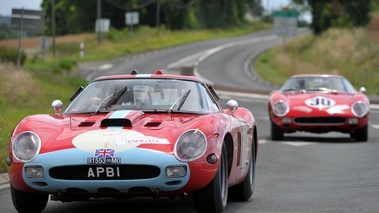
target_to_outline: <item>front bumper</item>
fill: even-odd
[[[26,184],[35,190],[52,194],[59,192],[63,193],[74,192],[81,192],[94,194],[106,191],[110,191],[118,193],[143,192],[168,191],[176,191],[183,187],[189,181],[190,171],[188,164],[177,160],[174,156],[169,154],[145,149],[136,148],[119,153],[117,153],[117,158],[113,160],[96,163],[94,163],[93,158],[89,156],[87,152],[74,148],[39,155],[30,163],[25,163],[22,173],[22,177]],[[167,166],[181,167],[186,169],[186,174],[181,177],[168,177],[165,173]],[[34,178],[27,177],[25,170],[31,167],[42,167],[44,172],[44,177]]]

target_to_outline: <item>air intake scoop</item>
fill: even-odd
[[[117,118],[108,118],[101,121],[101,127],[118,126],[128,127],[132,127],[131,121],[129,119]]]

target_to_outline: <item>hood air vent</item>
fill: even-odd
[[[160,122],[149,122],[144,125],[147,127],[157,127],[162,123]]]
[[[77,126],[81,127],[85,127],[92,126],[96,123],[94,122],[82,122]]]
[[[102,119],[101,125],[102,127],[107,126],[122,126],[126,127],[124,126],[130,127],[132,126],[131,121],[128,119],[104,119],[103,121]]]

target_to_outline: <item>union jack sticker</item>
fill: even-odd
[[[104,148],[102,149],[96,149],[95,153],[95,157],[98,158],[111,158],[115,157],[115,151],[114,149]]]

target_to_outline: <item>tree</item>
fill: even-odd
[[[126,27],[125,22],[125,13],[128,11],[138,11],[140,15],[139,20],[141,25],[155,26],[157,22],[157,6],[160,5],[159,16],[160,23],[165,25],[169,29],[176,30],[202,28],[222,28],[237,25],[243,22],[249,5],[254,5],[258,12],[261,7],[260,0],[126,0],[101,0],[101,17],[110,19],[111,27],[118,29],[122,29]],[[56,34],[61,35],[86,32],[93,32],[95,28],[95,21],[97,17],[97,0],[55,0],[55,18]],[[51,5],[52,0],[43,0],[42,5],[46,15],[46,33],[50,35],[52,26],[51,13]]]
[[[361,0],[292,0],[294,4],[309,6],[312,15],[312,19],[311,28],[315,34],[320,34],[326,30],[331,27],[347,28],[358,27],[366,25],[370,20],[370,16],[369,16],[371,0],[359,1]]]

